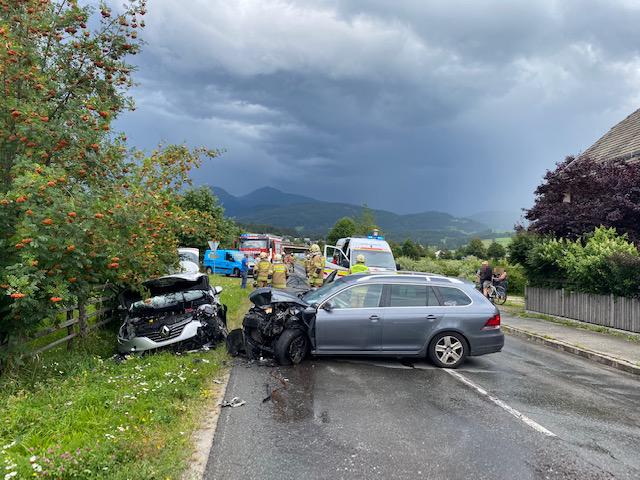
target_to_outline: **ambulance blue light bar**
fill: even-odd
[[[369,239],[384,240],[384,236],[380,236],[368,235],[367,238]]]

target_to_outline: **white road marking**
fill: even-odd
[[[442,369],[457,379],[475,390],[480,394],[486,397],[494,403],[538,432],[550,437],[557,437],[554,433],[544,427],[512,407],[503,402],[503,401],[492,395],[487,391],[461,374],[451,369]]]

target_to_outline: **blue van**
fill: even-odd
[[[240,276],[241,264],[243,257],[243,253],[237,250],[217,250],[213,251],[209,249],[204,252],[203,266],[206,272],[210,274],[212,273],[229,275]]]

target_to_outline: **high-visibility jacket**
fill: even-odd
[[[269,261],[265,259],[261,259],[257,265],[254,267],[257,272],[257,277],[256,277],[259,282],[264,282],[268,281],[268,278],[272,271],[272,266]]]
[[[353,265],[352,265],[350,269],[350,274],[364,273],[368,273],[369,272],[369,268],[363,263],[357,263]]]
[[[318,287],[323,285],[323,275],[325,263],[325,257],[320,254],[312,256],[311,262],[311,266],[309,275],[310,285]]]
[[[272,265],[272,286],[275,288],[279,288],[283,289],[286,288],[287,276],[288,272],[287,267],[284,263],[277,262]]]

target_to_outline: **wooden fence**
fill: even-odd
[[[531,287],[525,287],[525,310],[563,317],[584,322],[623,330],[633,332],[640,333],[640,301],[632,298],[617,297],[613,295],[603,295],[591,294],[562,290]]]
[[[26,354],[34,356],[66,343],[66,350],[72,350],[74,338],[86,336],[90,332],[110,322],[116,317],[113,313],[114,297],[104,297],[92,299],[60,312],[64,319],[57,324],[40,330],[28,337],[11,338],[11,343],[15,342],[27,347]],[[54,336],[54,340],[43,344],[43,337]],[[64,332],[63,336],[59,337],[60,330]],[[35,346],[31,348],[28,347],[35,342]]]

